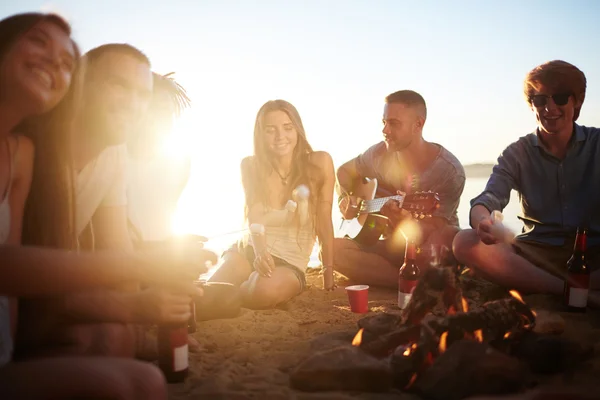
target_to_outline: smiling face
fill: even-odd
[[[536,118],[539,129],[543,132],[551,135],[572,130],[576,105],[573,95],[566,93],[555,93],[546,86],[541,85],[537,91],[531,96],[530,103],[531,108]]]
[[[109,146],[124,143],[131,132],[136,129],[148,107],[152,96],[153,84],[152,72],[148,63],[133,55],[118,51],[111,50],[101,55],[89,69],[86,81],[84,104],[85,114],[89,121],[102,129],[104,139]]]
[[[26,114],[35,115],[44,113],[55,107],[66,94],[70,85],[76,62],[76,48],[69,35],[59,26],[50,20],[41,20],[18,39],[9,49],[2,59],[0,66],[0,85],[3,89],[1,94],[2,100],[12,103],[18,103],[27,108]]]
[[[281,110],[268,111],[264,116],[263,125],[264,141],[265,147],[272,156],[279,157],[283,157],[292,154],[298,142],[298,133],[288,114]]]

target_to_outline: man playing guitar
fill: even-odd
[[[465,182],[465,171],[457,158],[441,145],[425,141],[421,135],[427,112],[425,101],[421,95],[411,90],[403,90],[388,95],[385,100],[383,116],[383,141],[376,144],[357,157],[343,164],[337,171],[337,187],[340,210],[344,219],[352,219],[358,216],[360,201],[373,192],[373,185],[364,184],[370,180],[378,183],[376,197],[427,191],[436,192],[441,202],[430,218],[418,220],[412,217],[410,212],[402,208],[397,200],[388,200],[380,210],[391,234],[369,246],[346,238],[335,238],[335,269],[353,281],[378,286],[396,287],[397,283],[398,269],[403,264],[406,236],[414,239],[418,245],[425,248],[431,244],[443,245],[451,249],[452,241],[459,229],[457,210]]]

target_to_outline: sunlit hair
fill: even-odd
[[[93,68],[96,61],[104,54],[115,52],[122,54],[127,54],[148,65],[149,66],[151,65],[149,59],[142,51],[131,45],[124,43],[111,43],[107,44],[104,44],[94,48],[86,52],[85,55],[87,62],[89,68]]]
[[[127,145],[130,155],[135,158],[140,157],[151,156],[160,145],[165,137],[169,134],[175,119],[180,116],[183,111],[190,106],[191,102],[186,91],[174,78],[172,73],[164,75],[153,73],[153,95],[147,111],[141,122],[137,131],[132,133],[128,139]]]
[[[250,206],[258,202],[268,206],[269,188],[267,184],[267,179],[274,170],[272,156],[267,147],[265,140],[265,127],[264,122],[266,114],[275,111],[283,111],[288,115],[297,133],[298,138],[296,146],[293,151],[292,167],[290,172],[287,198],[291,199],[293,189],[302,184],[307,185],[313,194],[317,194],[318,180],[322,177],[318,175],[319,169],[310,162],[310,156],[313,150],[307,139],[302,121],[298,112],[292,104],[284,100],[272,100],[264,104],[257,113],[254,131],[254,166],[251,181],[243,185],[249,189],[246,194],[246,205],[245,214],[247,219]],[[317,196],[312,195],[309,204],[309,211],[314,227],[315,211]],[[295,215],[297,222],[299,221],[298,215]]]
[[[427,110],[426,103],[423,97],[418,93],[414,91],[410,90],[402,90],[389,94],[385,99],[386,104],[403,104],[409,106],[420,106],[425,114],[423,116],[426,120],[427,114]]]
[[[35,148],[35,155],[33,177],[30,192],[26,202],[23,224],[22,240],[23,244],[72,249],[76,247],[76,241],[74,223],[74,204],[72,154],[70,146],[71,140],[72,125],[80,91],[80,87],[76,78],[79,66],[76,62],[76,69],[73,74],[74,78],[66,95],[54,109],[42,115],[29,117],[12,131],[27,136],[33,141]],[[71,32],[70,24],[55,14],[28,13],[16,15],[0,21],[0,62],[12,45],[37,24],[43,21],[50,21],[70,36]],[[77,62],[80,53],[75,43],[73,42]]]
[[[583,72],[573,65],[567,62],[560,60],[553,60],[540,65],[531,70],[526,76],[524,82],[524,95],[527,102],[531,105],[531,97],[535,94],[539,92],[542,86],[548,88],[552,93],[547,94],[570,93],[575,99],[574,122],[578,119],[582,105],[584,101],[586,92],[586,78]]]

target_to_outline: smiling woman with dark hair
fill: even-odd
[[[20,246],[22,237],[29,243],[71,249],[75,247],[72,225],[70,159],[68,141],[60,141],[59,134],[69,136],[72,117],[70,106],[76,91],[72,82],[79,59],[79,51],[70,36],[70,24],[53,14],[30,13],[15,15],[0,21],[0,296],[0,335],[0,393],[2,398],[117,398],[166,399],[164,378],[156,367],[139,361],[110,358],[57,358],[15,363],[11,361],[16,314],[15,299],[5,296],[45,296],[141,280],[155,282],[179,275],[175,282],[198,275],[198,269],[189,260],[181,260],[180,265],[163,266],[177,260],[163,256],[160,265],[149,258],[106,254],[93,256],[55,250]],[[36,162],[36,169],[37,191],[29,192]],[[29,226],[23,227],[23,216],[27,201]],[[195,271],[180,276],[184,265]],[[43,208],[42,199],[48,200],[47,208]],[[49,229],[34,230],[33,225]]]

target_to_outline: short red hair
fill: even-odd
[[[574,122],[578,119],[581,107],[585,98],[586,86],[586,78],[583,72],[573,65],[561,60],[553,60],[540,65],[531,70],[527,75],[524,82],[524,94],[527,102],[531,104],[531,97],[543,86],[551,89],[554,94],[559,93],[571,93],[575,100]]]

